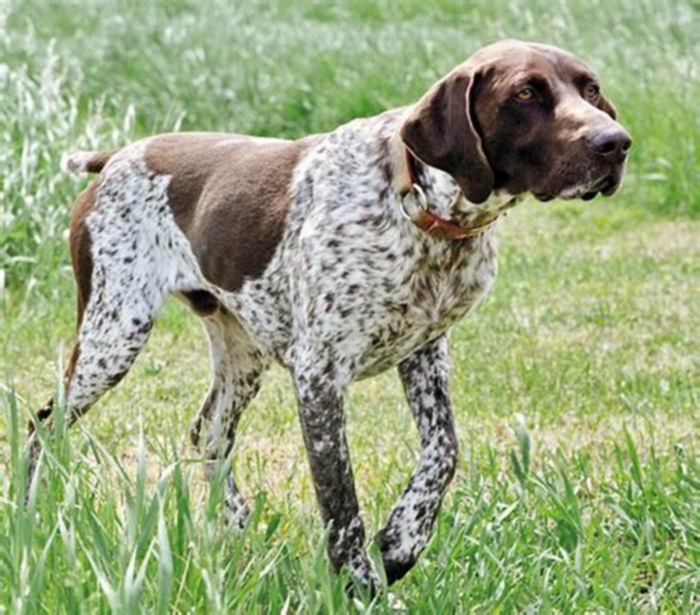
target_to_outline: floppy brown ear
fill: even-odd
[[[472,115],[474,85],[478,77],[455,71],[439,82],[420,99],[401,128],[400,135],[405,145],[421,161],[446,172],[453,177],[468,200],[477,204],[485,202],[494,188],[494,174],[485,156],[480,137],[475,127]]]
[[[601,94],[597,103],[597,107],[609,115],[612,119],[617,120],[617,112],[615,107],[606,97]]]

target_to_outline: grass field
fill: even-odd
[[[700,6],[696,0],[431,0],[332,0],[171,1],[139,3],[124,0],[0,1],[0,530],[0,612],[385,612],[391,608],[383,595],[373,603],[344,596],[345,578],[330,575],[288,378],[275,370],[242,422],[234,468],[256,511],[244,537],[233,537],[219,521],[219,488],[205,489],[196,453],[186,445],[188,425],[208,387],[208,354],[199,323],[178,304],[167,304],[149,345],[124,383],[108,396],[67,437],[61,425],[44,458],[42,482],[23,508],[24,425],[58,385],[74,329],[73,285],[65,238],[70,205],[85,181],[60,174],[60,154],[76,148],[106,149],[153,132],[177,129],[226,130],[293,138],[415,100],[432,82],[483,44],[508,36],[558,44],[581,55],[595,68],[635,142],[624,188],[614,199],[587,203],[524,203],[499,226],[500,272],[494,293],[452,333],[453,395],[462,449],[460,467],[439,518],[436,534],[415,570],[391,591],[413,612],[700,612],[700,342],[700,114]],[[368,531],[379,530],[418,456],[417,437],[393,372],[353,388],[348,412],[351,448]]]

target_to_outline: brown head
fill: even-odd
[[[414,107],[401,129],[401,138],[414,155],[425,163],[449,173],[457,182],[469,201],[480,204],[496,189],[504,189],[514,195],[530,192],[543,202],[556,197],[590,199],[599,194],[612,195],[620,185],[631,140],[628,134],[616,120],[616,109],[603,95],[597,78],[590,68],[573,55],[551,46],[513,41],[505,41],[482,49],[436,84]]]

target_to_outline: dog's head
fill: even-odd
[[[628,134],[616,120],[616,109],[603,95],[596,75],[578,58],[556,47],[513,41],[505,41],[482,49],[436,84],[413,108],[401,129],[401,138],[414,155],[425,163],[449,173],[458,183],[467,199],[475,204],[485,201],[494,189],[503,189],[514,195],[530,192],[543,201],[555,198],[594,198],[597,194],[612,195],[620,185],[631,140]]]

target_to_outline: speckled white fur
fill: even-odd
[[[67,402],[75,419],[125,374],[147,340],[154,319],[166,295],[183,296],[203,319],[210,345],[214,380],[191,429],[191,440],[202,448],[207,474],[224,479],[226,515],[241,528],[249,511],[231,473],[229,460],[240,416],[258,390],[267,367],[276,360],[290,372],[297,398],[301,425],[321,516],[328,530],[328,554],[334,568],[346,567],[357,582],[375,591],[381,582],[365,551],[365,531],[356,494],[346,434],[344,404],[349,384],[397,366],[420,437],[421,453],[417,468],[376,539],[389,584],[410,571],[428,541],[445,490],[457,468],[458,450],[449,395],[449,327],[475,307],[492,287],[496,274],[495,220],[518,201],[493,186],[506,186],[521,197],[529,190],[542,200],[613,193],[620,183],[631,138],[615,120],[615,108],[600,92],[593,73],[573,56],[555,48],[508,40],[481,50],[434,85],[416,105],[357,121],[288,146],[241,136],[198,137],[199,150],[185,150],[193,141],[167,136],[150,150],[148,139],[112,154],[77,153],[64,159],[67,171],[103,172],[75,207],[71,237],[82,322],[67,374]],[[399,194],[415,196],[417,184],[425,192],[428,214],[415,215],[439,233],[458,226],[481,234],[447,242],[419,229],[401,213]],[[524,75],[531,74],[536,96],[526,105],[517,101]],[[222,224],[238,224],[242,210],[248,222],[228,236]],[[254,237],[240,239],[246,228],[262,234],[258,255]],[[51,402],[36,415],[40,422],[51,416]],[[38,456],[38,440],[33,439],[31,460]]]
[[[109,171],[96,193],[94,209],[87,221],[92,243],[91,251],[93,266],[92,289],[79,334],[80,353],[67,397],[68,405],[79,413],[93,403],[100,394],[127,371],[146,341],[156,313],[167,295],[178,289],[196,286],[199,282],[198,266],[187,241],[169,213],[166,191],[169,178],[156,176],[149,172],[142,160],[142,143],[126,149],[111,161]]]
[[[364,550],[365,534],[354,489],[345,431],[343,403],[348,384],[398,365],[424,446],[418,469],[378,538],[389,582],[401,577],[413,564],[429,538],[442,495],[456,468],[457,450],[447,389],[447,329],[476,305],[489,290],[496,275],[495,224],[478,237],[458,242],[445,242],[425,235],[399,214],[398,195],[385,176],[394,156],[395,134],[404,112],[398,111],[341,126],[308,151],[294,171],[291,203],[282,240],[262,277],[247,280],[237,292],[224,291],[204,279],[190,245],[175,222],[167,201],[168,176],[153,173],[143,160],[147,140],[124,149],[105,167],[87,223],[92,241],[92,290],[79,337],[80,354],[68,392],[68,405],[79,415],[126,372],[146,341],[155,315],[166,295],[201,289],[214,295],[225,309],[205,318],[215,379],[192,429],[195,443],[204,428],[203,446],[211,475],[230,453],[241,412],[256,393],[266,367],[275,358],[290,370],[297,393],[303,430],[323,520],[330,525],[329,554],[334,567],[347,566],[357,581],[375,588],[380,582]],[[459,198],[456,185],[445,173],[427,168],[425,181],[431,209],[466,222],[485,211],[500,211],[511,204],[509,195],[496,195],[479,208]],[[226,508],[231,519],[241,527],[248,509],[231,475],[226,473]],[[86,157],[69,158],[69,168],[85,168]]]

